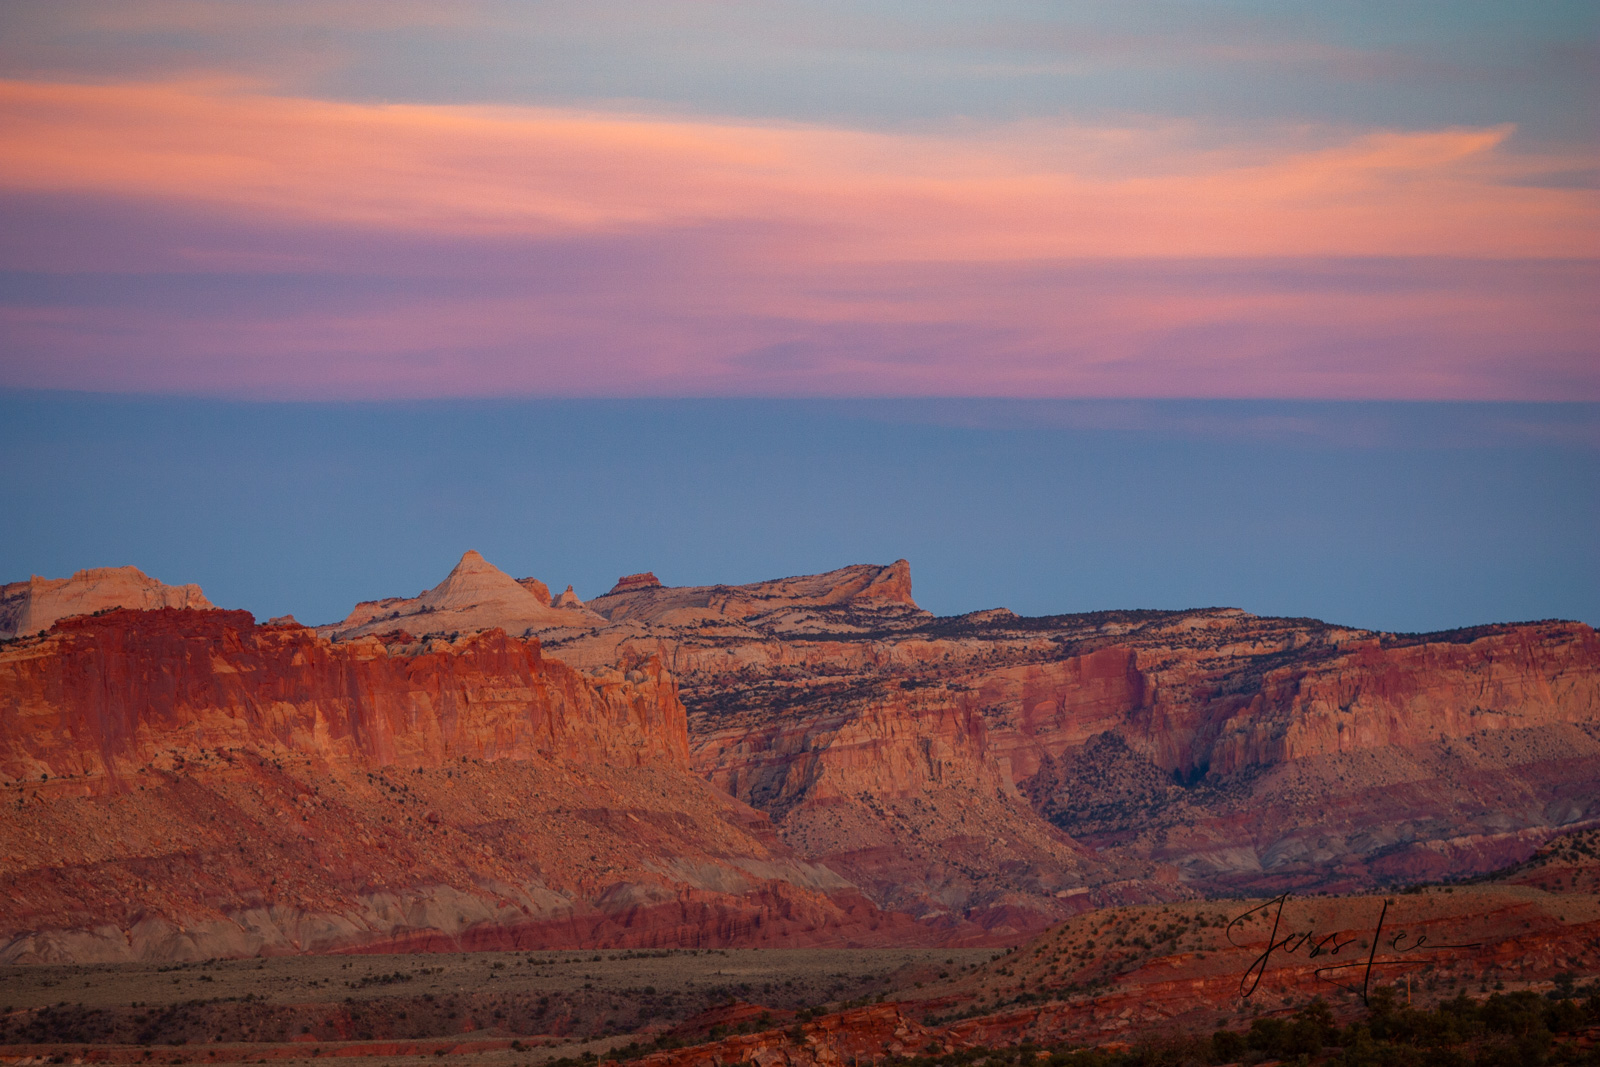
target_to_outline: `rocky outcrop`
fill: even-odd
[[[637,1061],[652,1067],[730,1067],[741,1064],[802,1067],[949,1055],[974,1061],[998,1058],[988,1050],[1013,1049],[1042,1059],[1054,1048],[1169,1040],[1191,1034],[1207,1040],[1218,1028],[1244,1032],[1263,1013],[1321,998],[1341,1025],[1368,1014],[1358,994],[1388,985],[1411,1007],[1431,1009],[1469,989],[1550,990],[1553,978],[1592,974],[1600,967],[1600,902],[1585,888],[1530,893],[1499,878],[1488,884],[1391,896],[1235,901],[1099,910],[1081,915],[966,972],[902,989],[897,1001],[836,1012],[794,1026],[755,1005],[730,1005],[721,1012],[724,1032],[767,1018],[767,1027],[714,1040],[681,1026],[704,1043],[650,1054]]]
[[[585,626],[602,621],[586,612],[557,610],[572,606],[562,602],[551,607],[548,587],[533,578],[517,580],[490,564],[476,551],[467,551],[443,582],[413,598],[390,598],[359,603],[341,623],[320,628],[325,634],[344,640],[402,628],[420,635],[457,634],[497,628],[523,636],[546,629]]]
[[[591,601],[590,608],[614,622],[629,621],[651,625],[694,625],[704,621],[737,620],[806,608],[897,608],[920,612],[912,598],[909,564],[903,559],[888,566],[856,565],[818,575],[802,576],[736,586],[664,587],[649,574],[626,576],[608,593]]]
[[[1600,817],[1600,642],[1582,623],[1536,623],[1421,636],[1388,635],[1220,609],[1180,612],[1118,612],[1028,620],[1001,609],[950,619],[842,600],[830,606],[759,601],[743,593],[666,589],[602,599],[611,627],[552,638],[559,655],[581,664],[649,648],[664,657],[684,686],[695,766],[713,782],[771,815],[785,840],[900,909],[1031,929],[1086,905],[1289,888],[1344,890],[1487,870],[1522,857],[1553,832]],[[824,587],[821,577],[771,585]]]
[[[1600,962],[1600,901],[1585,886],[1530,893],[1523,885],[1496,878],[1471,886],[1436,887],[1400,894],[1214,901],[1157,907],[1112,909],[1083,914],[995,961],[921,993],[938,1012],[977,1011],[979,1017],[950,1024],[944,1038],[960,1046],[1126,1040],[1158,1029],[1208,1034],[1219,1025],[1242,1029],[1265,1008],[1323,996],[1340,1013],[1365,1014],[1358,997],[1371,966],[1370,988],[1413,979],[1416,1007],[1431,1007],[1454,997],[1458,990],[1502,983],[1513,988],[1540,987],[1561,973],[1593,974]]]
[[[78,617],[0,651],[0,837],[0,960],[179,958],[307,951],[623,945],[849,944],[940,936],[874,907],[837,873],[803,860],[774,836],[765,817],[688,773],[684,710],[658,657],[626,657],[610,667],[579,671],[544,656],[539,643],[492,630],[453,639],[418,640],[402,631],[336,643],[300,625],[256,626],[245,612],[165,610]]]
[[[28,580],[0,585],[0,640],[43,632],[60,619],[118,608],[145,610],[164,608],[206,609],[213,607],[197,585],[171,586],[149,577],[134,566],[79,570],[68,579],[50,579],[34,576]]]
[[[652,572],[642,572],[620,577],[607,595],[611,595],[653,588],[662,588],[662,584]]]
[[[622,890],[582,881],[515,920],[523,930],[569,929],[569,938],[684,936],[710,927],[721,937],[815,937],[916,919],[918,935],[953,941],[1016,938],[1090,908],[1286,890],[1348,891],[1479,873],[1524,858],[1558,831],[1600,823],[1600,637],[1581,623],[1543,622],[1425,635],[1382,634],[1221,609],[1022,618],[1002,609],[940,619],[915,607],[904,562],[748,585],[672,588],[637,580],[582,607],[570,588],[552,605],[470,552],[447,581],[416,598],[364,604],[341,628],[257,627],[239,612],[124,612],[72,620],[0,651],[0,772],[19,798],[124,797],[149,774],[191,774],[219,752],[295,761],[344,778],[392,767],[469,773],[452,762],[517,763],[555,781],[577,769],[676,775],[703,791],[673,812],[698,827],[725,816],[743,828],[713,847],[678,843],[608,861]],[[568,833],[585,801],[547,810],[516,792],[506,802],[555,821],[547,831],[517,823],[524,838]],[[363,944],[409,943],[406,922],[367,918]],[[610,908],[634,909],[645,933],[620,933]],[[44,844],[22,840],[16,854],[43,871]],[[541,635],[534,641],[487,624],[508,617]],[[607,805],[650,807],[619,784]],[[505,930],[512,919],[490,909],[483,930]],[[345,895],[339,915],[369,914]]]
[[[165,610],[153,612],[122,612],[63,621],[47,637],[0,651],[0,781],[62,776],[109,787],[146,767],[165,766],[205,751],[250,750],[358,767],[435,766],[455,759],[522,759],[539,756],[630,766],[659,763],[682,768],[687,760],[684,714],[674,683],[654,657],[624,659],[614,669],[583,674],[543,656],[539,644],[492,630],[451,641],[417,641],[402,633],[337,643],[299,625],[256,627],[247,612]]]

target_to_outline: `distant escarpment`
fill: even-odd
[[[781,836],[803,854],[845,874],[880,901],[932,921],[955,915],[999,930],[1036,927],[1088,905],[1293,888],[1347,890],[1478,873],[1524,857],[1555,831],[1600,821],[1600,637],[1583,623],[1541,622],[1426,635],[1381,634],[1301,619],[1259,618],[1235,609],[1118,612],[1025,619],[1001,609],[942,619],[915,608],[904,563],[747,586],[617,592],[590,602],[611,626],[550,636],[553,653],[580,665],[651,649],[673,669],[688,707],[693,765],[713,783],[772,816]],[[859,592],[892,573],[895,596],[870,600]]]
[[[623,576],[608,593],[589,602],[588,607],[612,622],[628,621],[651,625],[687,625],[740,619],[805,608],[906,609],[921,613],[912,599],[909,563],[901,560],[887,566],[857,565],[817,575],[792,577],[744,585],[721,585],[697,587],[665,587],[652,572]]]
[[[765,817],[689,774],[684,709],[658,657],[627,654],[609,666],[579,671],[544,656],[538,643],[493,631],[421,642],[402,632],[335,643],[300,625],[256,626],[246,612],[166,610],[109,612],[59,621],[45,636],[10,642],[0,656],[0,899],[0,961],[177,958],[339,949],[870,943],[875,939],[931,939],[932,933],[876,909],[837,874],[800,858],[773,835]]]
[[[128,611],[59,620],[49,632],[0,647],[0,784],[17,817],[0,823],[0,893],[25,905],[3,919],[14,958],[178,951],[175,931],[200,931],[231,953],[385,945],[794,944],[1011,941],[1090,908],[1293,890],[1355,891],[1470,876],[1524,860],[1555,833],[1600,823],[1600,638],[1588,625],[1549,621],[1403,636],[1215,608],[1022,618],[1002,609],[939,618],[917,606],[905,561],[742,585],[673,587],[642,571],[586,602],[467,554],[443,582],[415,598],[367,602],[334,627],[257,626],[243,613],[186,610]]]

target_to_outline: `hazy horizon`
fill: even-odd
[[[265,403],[13,392],[0,394],[0,442],[9,458],[0,482],[14,516],[0,552],[0,578],[63,577],[82,567],[131,564],[168,583],[198,582],[216,604],[319,623],[341,619],[358,600],[415,593],[440,581],[466,549],[477,549],[501,569],[594,597],[623,574],[652,569],[666,585],[732,584],[908,558],[919,604],[942,615],[1002,606],[1029,615],[1120,609],[1226,606],[1378,629],[1420,631],[1557,616],[1599,624],[1600,405],[1188,401],[818,400],[514,400],[387,403]]]

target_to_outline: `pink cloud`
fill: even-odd
[[[221,296],[141,289],[121,300],[59,301],[0,310],[1,381],[21,386],[219,393],[280,397],[412,397],[442,395],[840,395],[1205,396],[1507,399],[1600,399],[1594,344],[1600,323],[1592,298],[1600,270],[1586,263],[1422,260],[1082,260],[1032,264],[838,264],[823,273],[806,263],[750,265],[724,235],[700,232],[666,248],[568,242],[553,249],[456,250],[475,270],[454,281],[402,277],[395,287],[349,283],[338,274],[301,276],[289,295],[268,275],[240,274]],[[407,250],[403,243],[384,246],[399,276],[440,255],[436,242]]]
[[[1506,128],[1347,132],[1302,129],[1221,145],[1192,127],[1092,128],[1040,122],[912,135],[527,108],[374,106],[280,97],[222,84],[90,86],[0,82],[0,204],[13,210],[0,232],[0,267],[56,278],[113,271],[104,291],[61,285],[0,305],[0,385],[287,396],[776,394],[780,395],[1215,396],[1600,399],[1600,314],[1593,301],[1599,211],[1591,190],[1537,187],[1528,177],[1587,163],[1510,153]]]
[[[95,86],[0,82],[0,132],[9,147],[0,164],[0,188],[116,193],[313,220],[413,231],[539,235],[610,233],[755,220],[789,229],[783,254],[826,260],[989,261],[1087,256],[1342,255],[1585,256],[1600,243],[1600,210],[1587,192],[1512,184],[1519,176],[1551,169],[1552,160],[1516,158],[1502,151],[1508,128],[1364,133],[1316,148],[1257,143],[1235,151],[1195,150],[1184,129],[1093,129],[1039,124],[937,135],[892,135],[832,128],[690,121],[550,109],[364,105],[271,96],[234,86],[200,84]]]

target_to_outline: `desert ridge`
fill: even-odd
[[[876,938],[927,938],[906,919],[883,914],[834,873],[800,859],[772,835],[766,818],[689,773],[684,710],[658,659],[625,660],[611,669],[580,672],[541,655],[538,642],[491,630],[450,640],[417,641],[402,633],[335,643],[298,624],[258,626],[243,612],[162,609],[151,613],[118,610],[61,621],[43,637],[13,642],[0,653],[0,732],[6,816],[0,823],[0,889],[12,903],[0,921],[0,959],[11,961],[177,959],[315,951],[661,944],[870,943]]]
[[[84,574],[51,587],[57,602],[96,606],[0,647],[0,889],[16,902],[0,930],[0,959],[123,959],[408,947],[1010,944],[1094,908],[1165,905],[1220,896],[1353,891],[1480,874],[1526,858],[1554,835],[1600,822],[1600,639],[1579,622],[1499,624],[1435,635],[1395,635],[1219,608],[1019,618],[1004,608],[940,618],[916,605],[905,560],[743,585],[671,587],[642,570],[585,603],[467,553],[442,582],[416,597],[366,602],[329,627],[166,603],[192,594],[139,576],[126,606],[71,590]]]
[[[611,669],[580,672],[543,655],[538,640],[514,638],[495,628],[451,640],[415,640],[403,632],[336,643],[297,623],[257,626],[246,611],[163,609],[152,611],[115,610],[61,621],[47,634],[0,661],[4,745],[0,765],[11,780],[77,780],[92,790],[123,788],[143,770],[169,768],[214,752],[249,752],[353,768],[436,767],[461,758],[481,760],[550,758],[623,767],[657,763],[687,770],[686,717],[673,680],[656,657],[625,657]]]
[[[674,673],[689,713],[692,767],[722,789],[767,813],[785,842],[858,884],[876,902],[936,923],[953,916],[1001,933],[1034,931],[1092,906],[1134,905],[1200,896],[1349,891],[1483,873],[1524,858],[1551,834],[1600,821],[1600,640],[1589,625],[1556,620],[1483,626],[1435,634],[1391,634],[1309,620],[1260,617],[1235,608],[1100,612],[1026,619],[1000,608],[941,618],[917,607],[905,561],[747,585],[679,587],[633,582],[589,601],[610,626],[545,634],[547,651],[574,664],[604,664],[626,651],[658,650]]]

